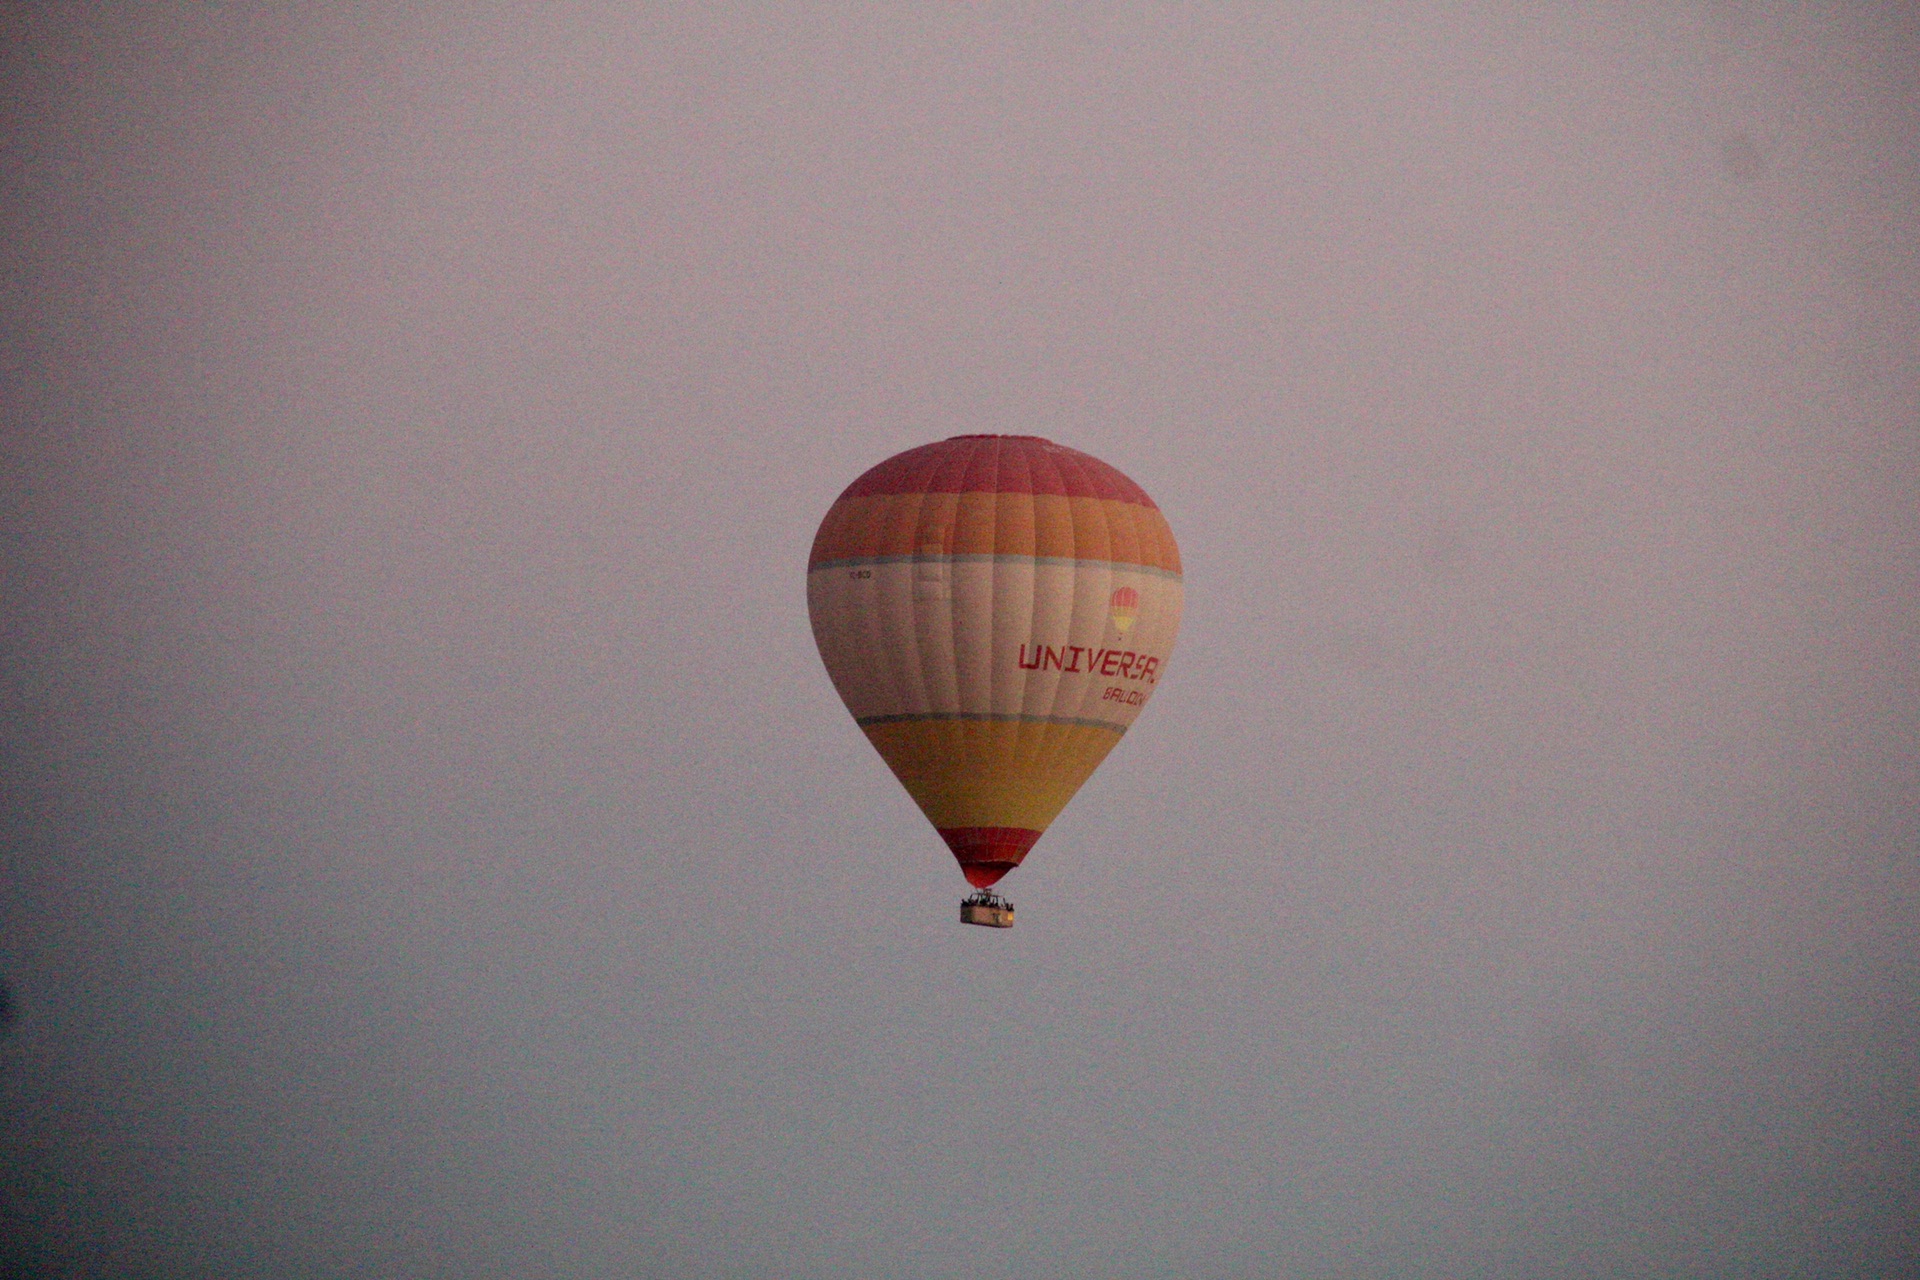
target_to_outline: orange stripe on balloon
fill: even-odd
[[[844,498],[837,502],[821,525],[809,558],[809,565],[882,556],[1000,554],[1134,564],[1179,573],[1182,565],[1171,532],[1159,510],[1110,499],[974,492],[970,493],[894,494]]]

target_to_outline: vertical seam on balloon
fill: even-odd
[[[1078,622],[1081,615],[1079,551],[1080,547],[1078,521],[1073,501],[1070,496],[1066,502],[1069,554],[1075,565],[1069,572],[1071,601],[1067,625],[1068,636],[1078,634]],[[1058,776],[1064,750],[1071,736],[1049,726],[1039,735],[1041,740],[1035,755],[1035,766],[1050,776]],[[1050,459],[1058,474],[1062,492],[1073,493],[1067,472],[1068,467],[1077,457],[1072,451],[1063,449],[1053,453]],[[1055,681],[1054,698],[1046,710],[1049,715],[1058,713],[1060,694],[1067,684],[1063,678]]]
[[[1104,573],[1105,579],[1100,592],[1098,608],[1101,634],[1105,636],[1107,619],[1110,612],[1110,600],[1115,575],[1110,558],[1100,571]],[[1093,504],[1102,527],[1109,557],[1114,553],[1115,537],[1112,516],[1113,502],[1104,500]],[[1085,715],[1097,688],[1104,688],[1096,681],[1089,680],[1082,692],[1080,705],[1077,714]]]
[[[1000,597],[998,564],[984,575],[987,583],[988,607],[986,618],[986,707],[990,710],[995,707],[996,681],[998,676],[996,619]],[[994,444],[993,472],[987,531],[989,546],[997,546],[999,534],[999,508],[1001,481],[1002,441],[995,439]]]
[[[995,661],[1000,630],[994,621],[1000,609],[1000,567],[997,563],[987,574],[987,679],[987,710],[995,709],[996,682],[1000,676],[1000,664]],[[987,545],[994,548],[1000,546],[1000,462],[1002,458],[1002,441],[996,438],[993,442],[993,497],[987,520]]]
[[[939,568],[945,588],[946,624],[944,628],[931,627],[936,635],[944,630],[947,664],[951,671],[955,710],[965,705],[959,637],[959,610],[954,607],[951,563],[941,558]],[[964,491],[973,451],[971,447],[957,458],[951,450],[929,479],[925,500],[933,502],[932,512],[936,517],[949,500],[948,474],[958,475],[950,487],[956,523],[958,503]],[[942,522],[932,531],[938,535],[938,543],[929,543],[928,512],[923,510],[920,524],[917,528],[915,554],[920,555],[930,544],[937,547],[937,554],[943,557],[951,551],[950,540],[954,536],[955,522]],[[943,602],[936,593],[930,593],[926,605],[935,612],[931,621],[938,622],[937,609]],[[928,679],[928,707],[934,707],[932,682]],[[920,603],[916,589],[916,611]]]
[[[1052,470],[1052,489],[1066,489],[1066,479],[1060,472],[1055,452],[1039,445],[1027,448],[1027,486],[1034,491],[1027,496],[1033,505],[1033,535],[1037,552],[1041,535],[1041,471]],[[1054,738],[1054,730],[1037,723],[1021,723],[1021,734],[1027,740],[1020,744],[1020,760],[1027,769],[1042,777],[1046,774],[1046,756]],[[1039,701],[1047,677],[1029,678],[1029,688],[1021,690],[1020,709],[1023,714],[1045,714],[1052,709],[1052,699]],[[1041,566],[1036,563],[1033,567],[1033,616],[1029,616],[1029,629],[1033,629],[1033,618],[1037,618],[1041,604]],[[1052,679],[1055,700],[1060,696],[1060,676]],[[1035,632],[1035,643],[1039,643],[1039,633]]]
[[[893,700],[892,705],[901,706],[908,705],[902,697],[908,682],[904,679],[903,662],[889,657],[889,652],[898,648],[888,635],[888,619],[881,587],[883,579],[878,575],[862,584],[876,606],[870,611],[871,637],[874,647],[868,650],[869,659],[885,673],[885,680]],[[899,518],[898,510],[889,513],[888,518]],[[892,498],[889,504],[899,502],[900,498]],[[909,654],[918,652],[909,646]],[[881,522],[877,520],[873,523],[878,527]]]
[[[890,623],[886,598],[881,589],[882,579],[878,575],[862,584],[873,604],[867,623],[870,645],[865,654],[866,658],[884,671],[885,683],[896,705],[900,705],[905,683],[903,670],[905,658],[894,653],[897,648],[889,633]],[[877,531],[883,528],[885,521],[898,518],[898,498],[888,498],[888,509],[876,508],[878,514],[869,527]]]
[[[1035,552],[1039,550],[1041,500],[1041,471],[1052,464],[1044,448],[1032,447],[1025,451],[1031,492],[1026,496],[1031,504],[1030,513],[1034,524]],[[1023,685],[1021,703],[1022,713],[1039,713],[1045,710],[1034,702],[1044,682],[1030,678]],[[1033,629],[1040,610],[1042,571],[1036,559],[1033,575],[1029,629]],[[1037,630],[1032,638],[1037,643],[1039,638]],[[1055,482],[1059,481],[1056,468]]]
[[[939,560],[939,572],[945,588],[946,620],[945,633],[952,674],[955,710],[962,708],[966,705],[961,636],[961,610],[955,606],[954,596],[955,586],[951,562],[944,559]],[[958,507],[965,494],[967,481],[977,449],[977,442],[973,442],[957,469],[959,474],[951,500],[954,506],[953,519],[940,525],[937,530],[937,552],[942,558],[952,551],[952,540],[957,535]],[[938,509],[946,505],[947,495],[943,493]],[[938,597],[929,600],[929,605],[939,605]]]
[[[912,642],[907,647],[911,660],[912,677],[919,694],[917,705],[928,710],[940,709],[935,704],[922,650],[922,626],[920,593],[918,589],[917,568],[910,566],[907,579],[906,601]],[[913,543],[917,549],[922,539],[929,489],[924,488],[912,495],[912,511]]]
[[[1014,501],[1024,505],[1025,522],[1037,532],[1038,485],[1034,475],[1033,448],[1027,441],[1019,441],[1012,450],[1024,475],[1024,491],[1016,495]],[[1036,731],[1023,722],[1015,729],[1012,747],[1013,766],[1017,771],[1029,768],[1030,756],[1037,754]],[[1029,573],[1024,608],[1025,617],[1024,628],[1030,635],[1035,632],[1034,622],[1038,604],[1040,573],[1037,563]],[[1016,666],[1007,678],[1020,680],[1019,701],[1023,714],[1027,701],[1028,673]],[[996,498],[996,547],[999,534],[997,520],[999,503],[1005,499]],[[996,565],[996,578],[1000,572]]]

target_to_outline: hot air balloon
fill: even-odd
[[[1182,609],[1181,563],[1169,525],[1147,494],[1118,470],[1088,455],[1033,436],[963,435],[903,452],[870,469],[843,492],[818,527],[809,562],[808,603],[814,635],[832,682],[866,736],[950,848],[975,893],[962,906],[963,921],[1007,927],[1013,908],[991,888],[1018,864],[1137,717],[1166,670]]]

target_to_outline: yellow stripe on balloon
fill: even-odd
[[[863,725],[864,732],[913,799],[937,828],[1006,827],[1044,831],[1122,736],[1122,730],[1105,725],[1016,719],[988,720],[941,718],[895,720]]]

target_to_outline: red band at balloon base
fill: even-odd
[[[1037,830],[1003,827],[939,828],[939,833],[953,852],[968,882],[977,888],[988,888],[1018,866],[1043,833]]]

